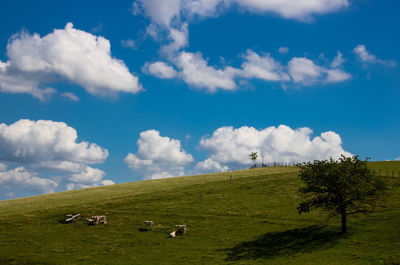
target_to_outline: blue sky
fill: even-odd
[[[400,114],[398,103],[400,94],[399,59],[400,35],[399,3],[395,1],[353,0],[328,0],[299,1],[296,7],[288,0],[224,0],[170,0],[161,2],[154,0],[120,1],[111,4],[106,1],[16,1],[0,2],[0,200],[57,191],[141,180],[243,168],[249,165],[248,152],[257,151],[267,161],[297,162],[353,154],[378,160],[394,160],[400,158]]]

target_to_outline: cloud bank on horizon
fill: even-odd
[[[211,136],[203,136],[199,143],[199,147],[208,153],[208,157],[203,161],[196,162],[192,155],[183,149],[180,141],[166,136],[161,136],[158,130],[148,130],[141,133],[137,142],[138,150],[136,154],[130,153],[123,159],[127,165],[144,179],[155,179],[182,176],[188,174],[195,174],[225,171],[248,166],[250,162],[248,156],[250,152],[258,152],[265,162],[301,162],[317,159],[338,158],[341,154],[349,157],[350,153],[343,150],[341,137],[333,131],[324,132],[319,136],[312,138],[312,130],[306,127],[297,129],[293,129],[284,125],[259,130],[245,126],[235,129],[229,126],[219,128],[213,132]],[[83,141],[77,142],[78,136],[76,130],[65,123],[46,120],[31,121],[24,118],[10,125],[0,124],[0,183],[2,189],[9,190],[14,194],[20,190],[33,191],[37,193],[50,193],[59,190],[68,190],[115,184],[111,179],[104,179],[106,173],[102,170],[89,165],[104,163],[109,154],[107,149],[101,147],[96,144]]]
[[[199,143],[199,147],[208,153],[208,158],[193,165],[194,160],[192,156],[183,149],[179,140],[160,135],[158,130],[150,130],[142,132],[137,143],[139,151],[135,154],[129,153],[124,161],[134,172],[140,175],[145,179],[154,179],[178,176],[194,173],[203,173],[218,172],[247,167],[250,165],[249,153],[256,152],[260,155],[257,162],[261,162],[261,158],[265,162],[303,162],[321,159],[338,158],[342,155],[351,156],[351,154],[343,149],[340,135],[332,131],[324,132],[320,136],[312,137],[313,130],[308,127],[293,129],[285,125],[281,125],[277,127],[272,126],[261,130],[245,126],[235,129],[231,126],[221,127],[214,131],[211,136],[203,136]],[[189,167],[193,169],[184,170]]]

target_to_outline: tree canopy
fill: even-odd
[[[249,154],[250,159],[255,163],[256,163],[256,158],[257,160],[258,156],[257,152],[253,152]]]
[[[335,215],[341,215],[342,225],[342,233],[347,233],[346,217],[350,215],[369,211],[373,209],[376,203],[376,195],[383,194],[386,188],[384,181],[379,177],[367,166],[367,160],[363,161],[358,158],[358,156],[348,157],[343,156],[337,160],[332,159],[328,160],[317,160],[300,165],[300,178],[306,185],[299,190],[306,195],[306,200],[300,203],[297,208],[299,213],[308,212],[314,208],[322,208],[330,212]]]

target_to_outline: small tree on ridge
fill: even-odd
[[[251,159],[254,163],[255,166],[256,164],[256,160],[258,157],[258,156],[257,152],[253,152],[249,154],[249,155]]]

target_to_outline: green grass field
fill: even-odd
[[[370,215],[351,216],[348,220],[349,234],[340,235],[340,217],[327,218],[327,213],[316,211],[300,215],[295,210],[302,196],[296,192],[301,184],[297,176],[297,167],[274,167],[223,173],[128,183],[104,187],[58,193],[0,202],[0,264],[400,264],[400,178],[385,177],[390,187],[383,208]],[[107,215],[108,225],[86,226],[84,219],[93,215]],[[187,224],[188,232],[184,237],[167,238],[176,224]],[[400,163],[374,162],[370,165],[377,170],[389,165],[392,171],[400,171]],[[64,214],[79,212],[83,216],[70,224],[59,223]],[[153,231],[143,232],[144,220],[152,220],[156,223]],[[228,180],[233,174],[233,184]]]

